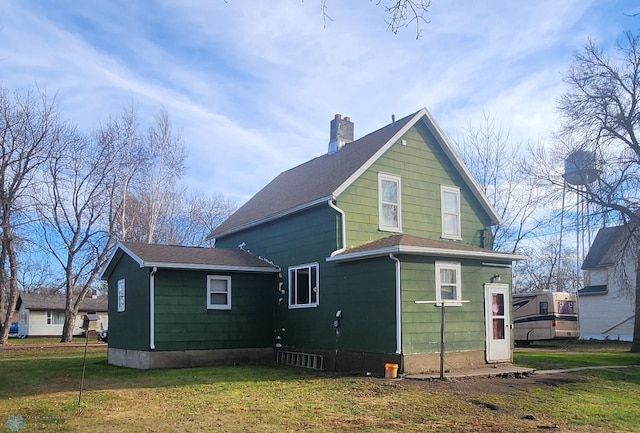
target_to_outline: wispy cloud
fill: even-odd
[[[353,117],[357,135],[363,135],[389,122],[393,113],[401,117],[426,105],[446,131],[453,135],[488,112],[517,139],[543,140],[556,125],[555,100],[563,90],[562,75],[571,60],[571,54],[590,38],[609,42],[636,21],[622,14],[638,12],[634,1],[541,0],[537,2],[434,0],[419,41],[410,27],[395,35],[386,30],[384,6],[372,1],[328,1],[330,19],[324,28],[320,2],[292,0],[273,2],[204,2],[192,0],[80,2],[65,0],[55,2],[4,2],[0,4],[0,81],[9,88],[46,86],[48,92],[58,92],[63,111],[83,129],[92,129],[133,101],[144,119],[150,119],[162,105],[167,109],[189,148],[189,171],[186,181],[191,188],[225,194],[242,202],[282,170],[326,152],[329,120],[338,112]]]

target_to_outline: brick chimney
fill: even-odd
[[[328,147],[328,154],[332,154],[338,151],[345,145],[353,141],[354,133],[354,124],[351,122],[349,117],[342,118],[341,114],[336,114],[330,123],[330,141]]]

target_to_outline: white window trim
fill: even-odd
[[[458,262],[453,262],[435,261],[435,276],[436,298],[436,305],[442,305],[441,286],[440,270],[445,269],[455,270],[456,276],[456,299],[452,300],[447,300],[447,306],[462,306],[462,285],[461,278],[462,280],[461,264]]]
[[[320,290],[319,289],[319,275],[320,271],[318,262],[303,264],[302,265],[292,266],[288,268],[288,306],[290,309],[309,308],[313,308],[319,305]],[[315,302],[310,302],[306,304],[292,304],[292,289],[293,291],[292,283],[291,272],[301,269],[309,269],[309,278],[311,278],[311,270],[314,266],[316,270],[315,274],[316,280],[314,285],[314,282],[310,282],[311,290],[316,289],[316,298]]]
[[[207,309],[218,310],[231,310],[231,298],[232,294],[231,281],[231,276],[209,275],[207,277]],[[224,293],[220,292],[212,291],[212,281],[226,281],[227,287],[227,292],[223,292],[227,294],[227,302],[224,304],[211,304],[211,293]]]
[[[125,279],[119,279],[117,283],[117,312],[123,312],[125,311],[126,303],[126,286]]]
[[[379,230],[393,232],[402,232],[402,207],[401,178],[400,176],[384,173],[378,173],[378,208],[379,226]],[[398,222],[397,226],[392,226],[384,225],[383,220],[383,210],[382,189],[382,182],[383,180],[397,183],[397,188],[398,200],[397,204],[398,210]]]
[[[63,318],[61,323],[54,323],[54,314],[56,318],[60,318],[60,312],[51,310],[50,311],[46,311],[46,317],[45,322],[47,326],[59,326],[64,324],[64,318]]]
[[[442,185],[440,186],[441,192],[441,236],[443,239],[462,240],[461,225],[461,202],[460,189],[456,187]],[[451,234],[445,233],[445,211],[444,207],[445,197],[445,193],[451,193],[456,195],[457,203],[456,202],[457,214],[457,221],[456,234]]]

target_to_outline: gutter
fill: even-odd
[[[402,354],[402,330],[401,297],[401,269],[400,260],[391,253],[389,255],[390,259],[396,262],[396,344],[396,354]]]
[[[334,251],[330,255],[330,257],[334,257],[335,255],[340,254],[346,250],[346,217],[344,212],[333,203],[334,199],[332,198],[327,201],[329,207],[333,209],[341,215],[341,227],[342,247]]]
[[[149,326],[150,333],[150,337],[149,344],[151,350],[155,350],[155,274],[159,268],[154,267],[150,273],[149,289],[150,315],[149,321],[150,327]]]

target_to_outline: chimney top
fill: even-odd
[[[341,114],[336,114],[330,124],[330,141],[328,147],[328,154],[332,154],[338,151],[345,145],[353,141],[354,133],[354,124],[350,121],[350,117],[346,116],[343,119]]]

